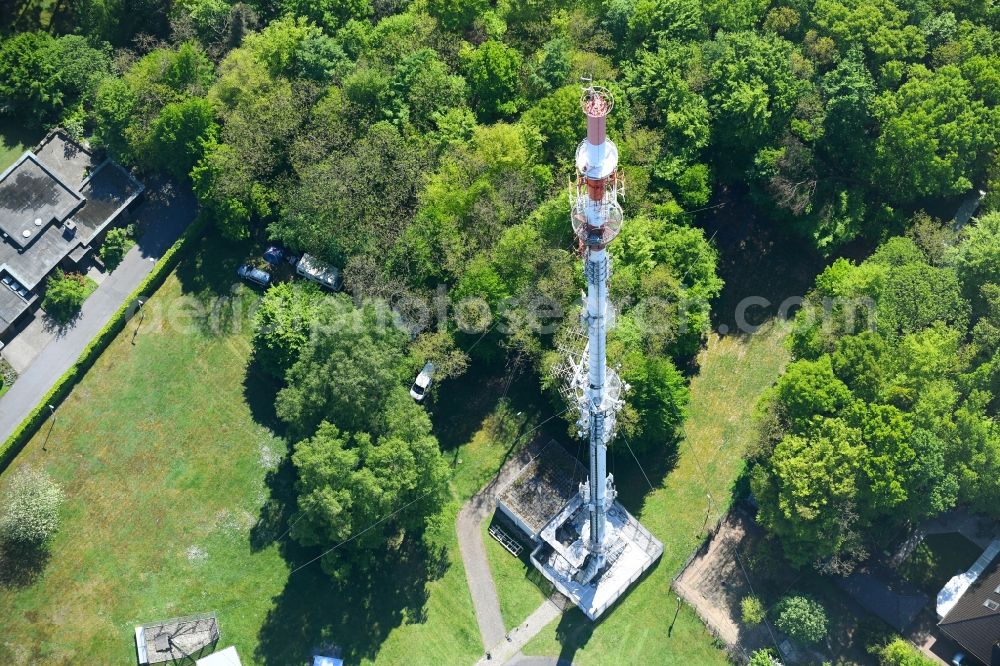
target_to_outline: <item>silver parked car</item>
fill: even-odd
[[[431,362],[427,362],[420,372],[417,376],[410,390],[410,395],[415,401],[419,403],[423,401],[433,380],[434,367]]]
[[[239,267],[238,271],[238,276],[249,282],[256,284],[263,287],[267,287],[271,281],[271,275],[261,269],[255,268],[248,264],[244,264]]]

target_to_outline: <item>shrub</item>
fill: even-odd
[[[766,610],[762,602],[758,597],[752,595],[743,598],[741,602],[741,606],[743,622],[751,627],[761,623],[764,619],[766,614]]]
[[[44,473],[29,466],[23,466],[12,478],[3,499],[3,512],[0,516],[0,540],[11,545],[32,548],[36,548],[45,544],[58,528],[60,506],[63,500],[62,489]]]
[[[828,628],[828,620],[826,612],[822,605],[814,599],[804,596],[790,596],[783,599],[777,606],[778,616],[775,625],[793,639],[804,644],[811,644],[820,642],[826,637]]]
[[[124,227],[116,227],[109,230],[103,243],[100,249],[100,255],[103,262],[109,270],[114,270],[121,262],[125,255],[134,243],[133,237],[134,233],[134,228],[131,224]]]
[[[60,268],[47,281],[45,296],[41,306],[52,319],[61,324],[67,324],[77,316],[84,301],[91,292],[85,276],[73,273],[64,273]]]
[[[767,649],[761,649],[754,652],[751,656],[749,662],[749,666],[782,666],[782,663]],[[747,597],[751,599],[755,597]]]
[[[917,648],[902,638],[898,637],[877,651],[880,666],[933,666],[936,662],[923,655]]]

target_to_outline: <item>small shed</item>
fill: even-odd
[[[579,491],[580,484],[587,479],[587,469],[554,440],[550,440],[542,449],[497,496],[497,509],[536,544],[542,530]]]
[[[215,612],[171,619],[135,627],[135,637],[139,664],[153,664],[198,658],[213,650],[220,637],[218,623]]]

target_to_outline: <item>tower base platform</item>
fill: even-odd
[[[586,497],[579,484],[586,480],[586,470],[557,443],[551,442],[497,497],[497,508],[530,538],[534,546],[530,561],[559,591],[577,605],[588,618],[595,621],[622,596],[663,553],[663,545],[617,501],[609,507],[607,515],[607,553],[605,566],[587,583],[578,582],[587,565],[589,554],[587,550],[590,528]],[[530,496],[537,502],[526,502]],[[539,509],[550,515],[539,515]]]

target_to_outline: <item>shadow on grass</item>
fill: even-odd
[[[616,608],[628,598],[650,576],[661,566],[661,558],[641,576],[634,584],[629,587],[623,595],[594,622],[589,619],[577,608],[572,608],[563,613],[556,628],[556,636],[561,648],[558,660],[560,664],[572,664],[577,651],[585,647],[597,629],[605,619],[613,614]]]
[[[221,238],[216,230],[209,230],[194,252],[178,265],[176,273],[185,295],[193,296],[205,304],[213,298],[228,297],[232,295],[234,285],[239,283],[237,268],[251,256],[255,248],[250,241],[231,241]]]
[[[720,254],[718,273],[725,283],[723,291],[713,304],[712,321],[720,333],[737,331],[737,310],[745,299],[753,297],[766,299],[767,304],[754,304],[746,309],[742,317],[751,325],[759,325],[778,314],[781,303],[789,297],[804,296],[812,287],[816,276],[829,261],[820,255],[809,240],[798,235],[791,229],[769,219],[764,211],[759,210],[743,187],[730,187],[723,190],[715,203],[727,204],[702,215],[700,224],[718,248]]]
[[[618,499],[631,514],[639,515],[647,497],[652,491],[650,484],[654,488],[661,487],[668,474],[676,467],[679,457],[679,441],[669,442],[657,451],[646,451],[636,450],[633,442],[631,452],[620,435],[609,447],[609,466],[615,477],[615,487],[618,492]],[[587,451],[584,445],[581,460],[586,466],[587,458]]]
[[[306,566],[290,576],[284,590],[273,599],[274,605],[265,620],[260,632],[260,642],[254,656],[260,663],[269,665],[305,663],[316,649],[336,646],[341,649],[346,663],[359,663],[365,659],[375,659],[381,645],[392,630],[405,622],[423,622],[428,595],[426,584],[444,574],[448,560],[443,550],[430,548],[418,537],[405,539],[400,549],[373,553],[371,564],[347,577],[345,582],[336,582],[324,573],[319,561],[305,564],[321,553],[315,548],[302,548],[287,540],[282,550],[291,567]]]
[[[177,320],[182,325],[192,325],[205,334],[214,336],[236,334],[249,330],[253,325],[254,313],[260,301],[262,290],[253,288],[241,281],[237,275],[237,269],[255,252],[255,246],[248,242],[234,242],[223,239],[214,231],[209,231],[194,250],[180,262],[175,272],[180,284],[184,299],[172,304],[166,315]]]
[[[14,117],[0,118],[0,156],[7,156],[6,163],[0,162],[0,172],[15,161],[21,154],[20,149],[30,150],[45,134],[40,127],[30,122],[26,123]],[[9,0],[0,0],[0,35],[12,28],[18,32],[13,20],[6,20],[7,13],[6,9],[11,4]],[[16,3],[25,6],[29,3]]]
[[[472,363],[463,375],[440,382],[433,397],[433,404],[428,406],[432,413],[433,432],[444,452],[453,450],[470,440],[496,405],[496,401],[502,393],[506,382],[505,367],[501,361],[488,364]]]
[[[0,588],[15,589],[27,587],[36,581],[43,571],[50,557],[48,549],[44,547],[28,546],[21,546],[5,543],[0,545]]]
[[[295,489],[296,473],[289,450],[288,455],[283,456],[277,468],[267,473],[265,480],[269,498],[262,508],[256,524],[250,530],[250,544],[253,551],[257,552],[266,548],[275,541],[280,539],[289,528],[289,518],[296,512],[296,498]],[[255,422],[268,428],[280,437],[286,437],[286,425],[278,417],[275,410],[276,393],[282,388],[282,384],[265,373],[254,360],[247,367],[244,379],[244,396]]]
[[[255,422],[266,427],[279,436],[285,437],[287,428],[286,424],[276,414],[275,402],[278,391],[283,387],[282,383],[272,377],[262,369],[257,361],[252,358],[246,370],[243,388],[244,397]]]

